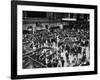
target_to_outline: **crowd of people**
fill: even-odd
[[[76,28],[68,29],[62,29],[58,28],[56,29],[48,28],[50,29],[37,30],[33,32],[29,32],[23,33],[23,68],[34,68],[57,67],[68,67],[73,66],[71,67],[78,66],[86,66],[90,65],[90,59],[89,44],[89,30],[84,29],[74,29]]]

